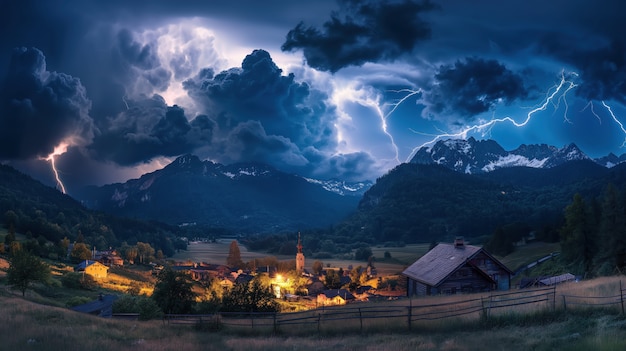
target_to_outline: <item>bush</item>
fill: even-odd
[[[91,301],[91,299],[87,297],[81,296],[74,296],[67,301],[66,304],[67,307],[72,307],[80,305],[85,304]]]
[[[92,276],[88,274],[79,273],[73,272],[69,272],[64,275],[61,279],[63,286],[72,289],[76,289],[93,290],[97,286],[96,282]]]
[[[148,320],[162,317],[163,313],[154,300],[145,296],[132,296],[126,295],[116,300],[113,305],[113,313],[139,313],[139,320]]]
[[[361,247],[355,251],[354,258],[355,260],[366,261],[372,256],[372,251],[370,247]]]

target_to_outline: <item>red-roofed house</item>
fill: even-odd
[[[474,292],[498,290],[508,290],[510,286],[510,279],[512,271],[480,247],[465,244],[463,239],[457,239],[454,244],[439,244],[402,272],[407,279],[407,296],[416,295],[420,296],[442,294],[452,294],[464,292]]]

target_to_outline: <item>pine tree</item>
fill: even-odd
[[[238,244],[236,240],[234,240],[230,243],[229,252],[226,263],[229,266],[238,268],[243,266],[243,262],[241,258],[240,250]]]
[[[593,231],[593,215],[580,194],[576,194],[573,199],[572,203],[565,208],[565,223],[561,230],[561,240],[562,258],[566,264],[570,264],[579,273],[590,273],[592,269],[594,257],[596,252],[595,234]]]
[[[616,268],[621,268],[626,266],[626,226],[625,209],[623,201],[617,189],[610,183],[606,189],[602,204],[601,210],[602,210],[599,227],[599,250],[596,259],[598,266],[602,265],[608,267],[611,271],[604,271],[601,273],[608,274]]]

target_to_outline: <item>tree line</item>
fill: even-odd
[[[626,268],[626,188],[620,191],[613,184],[609,184],[602,196],[598,198],[586,199],[579,194],[574,195],[572,202],[564,209],[565,223],[560,231],[561,258],[575,274],[596,275],[608,275],[618,273],[623,273]]]

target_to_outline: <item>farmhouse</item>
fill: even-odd
[[[109,268],[97,261],[86,260],[75,266],[74,271],[77,272],[83,272],[90,275],[96,279],[106,278]]]
[[[343,305],[347,303],[355,300],[355,297],[348,290],[342,289],[334,289],[330,290],[325,290],[317,295],[317,304],[321,306],[336,305]]]
[[[407,278],[407,296],[416,295],[420,296],[442,294],[453,294],[463,292],[475,292],[497,290],[508,290],[510,286],[510,278],[512,271],[510,270],[482,248],[465,244],[463,239],[456,239],[454,244],[440,243],[401,273]]]
[[[122,258],[119,256],[115,250],[103,251],[94,251],[92,255],[94,260],[99,262],[106,266],[123,266],[124,263]]]

